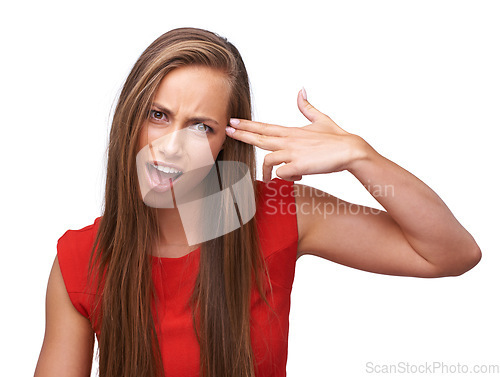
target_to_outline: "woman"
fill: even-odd
[[[229,41],[203,29],[183,28],[164,33],[143,52],[124,84],[115,112],[110,137],[104,213],[93,224],[79,230],[69,230],[59,239],[57,256],[48,283],[46,332],[35,376],[89,376],[91,368],[94,332],[99,340],[99,376],[285,376],[290,298],[296,260],[303,254],[311,254],[355,268],[385,274],[427,277],[460,275],[478,263],[482,254],[471,235],[461,226],[438,196],[420,180],[380,155],[360,137],[346,132],[309,103],[304,89],[298,93],[298,108],[312,124],[300,129],[252,122],[248,76],[239,52]],[[308,174],[323,174],[344,170],[351,171],[388,212],[348,203],[309,186],[292,183]],[[271,151],[264,159],[263,182],[255,180],[255,146]],[[280,177],[270,180],[272,167],[284,163],[275,173]]]

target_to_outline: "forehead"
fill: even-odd
[[[209,67],[197,66],[185,66],[176,68],[168,73],[161,81],[154,98],[154,102],[166,107],[179,117],[186,116],[205,116],[213,118],[222,119],[227,117],[230,87],[226,75],[221,71]]]

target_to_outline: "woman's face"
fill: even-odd
[[[212,167],[225,141],[225,128],[228,123],[228,109],[230,90],[226,77],[223,73],[212,68],[200,66],[184,66],[170,71],[162,80],[155,95],[147,120],[142,124],[136,161],[141,194],[146,205],[157,208],[173,208],[172,195],[177,203],[200,183]]]

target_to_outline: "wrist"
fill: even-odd
[[[381,156],[374,150],[374,148],[370,145],[361,137],[357,135],[352,134],[351,158],[349,163],[345,169],[354,175],[355,175],[361,171],[365,166],[376,160],[377,156]]]

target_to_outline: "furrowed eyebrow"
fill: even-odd
[[[211,118],[205,117],[193,117],[188,119],[188,121],[197,122],[208,122],[206,121],[212,122],[219,126],[219,123],[215,120]],[[156,108],[160,111],[170,116],[172,116],[172,112],[170,110],[163,106],[157,103],[153,103],[152,106]]]

